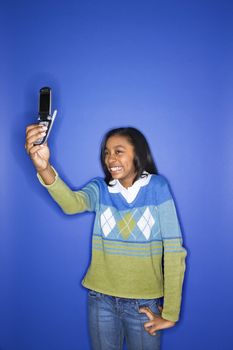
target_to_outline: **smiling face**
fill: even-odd
[[[135,178],[136,174],[134,163],[135,152],[133,147],[126,137],[118,135],[113,136],[109,137],[106,143],[105,154],[105,164],[113,179],[118,179],[123,186],[127,188],[132,186],[134,178]]]

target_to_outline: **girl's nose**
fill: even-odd
[[[108,158],[109,162],[111,162],[116,160],[116,154],[112,153],[114,154],[109,154],[109,160]]]

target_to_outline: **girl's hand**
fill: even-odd
[[[45,170],[48,166],[49,162],[50,152],[48,147],[47,144],[39,145],[34,145],[34,142],[40,138],[45,136],[46,127],[37,124],[35,125],[29,125],[26,130],[26,139],[25,148],[38,172]]]
[[[139,309],[140,314],[141,313],[145,313],[149,320],[148,322],[144,323],[144,327],[147,332],[151,335],[156,335],[156,331],[163,329],[170,328],[174,326],[175,324],[175,322],[163,319],[161,316],[154,313],[153,313],[149,307],[143,307]],[[159,307],[159,309],[163,309],[161,308]]]

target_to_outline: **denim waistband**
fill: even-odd
[[[147,302],[151,302],[153,301],[159,304],[161,303],[162,298],[149,298],[151,299],[145,298],[128,298],[120,297],[104,294],[100,292],[97,292],[93,290],[89,290],[89,295],[95,296],[97,297],[109,299],[113,301],[125,303],[130,303],[143,304],[147,304]]]

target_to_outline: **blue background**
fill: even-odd
[[[64,215],[37,181],[35,171],[24,149],[25,127],[36,120],[39,88],[47,85],[53,88],[53,106],[58,109],[58,116],[50,139],[51,161],[66,181],[74,188],[80,187],[91,178],[102,174],[99,162],[99,145],[102,137],[109,128],[125,125],[135,126],[145,134],[150,144],[160,173],[168,178],[174,193],[182,225],[185,245],[189,253],[182,308],[181,319],[175,328],[166,331],[163,340],[163,350],[232,349],[232,331],[233,293],[232,264],[232,148],[233,74],[232,70],[233,48],[233,2],[225,0],[154,1],[90,0],[31,1],[23,0],[17,2],[10,0],[0,4],[1,42],[1,100],[0,109],[1,127],[0,150],[1,171],[0,192],[1,197],[0,272],[0,350],[89,350],[90,346],[87,332],[86,307],[86,292],[79,284],[89,264],[91,235],[93,216],[89,214],[70,217]]]

